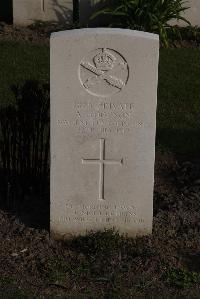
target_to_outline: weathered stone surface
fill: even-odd
[[[131,236],[150,234],[152,229],[155,140],[156,117],[157,81],[159,43],[158,36],[153,34],[122,29],[100,29],[96,28],[67,31],[52,34],[51,39],[51,233],[57,237],[67,238],[71,235],[83,234],[91,230],[96,231],[115,227],[121,233],[126,233]]]
[[[49,22],[68,23],[72,23],[73,5],[73,0],[13,0],[13,23],[16,25],[29,25],[37,21]]]
[[[181,13],[181,15],[185,18],[190,22],[192,26],[200,26],[200,1],[198,0],[189,0],[183,5],[190,8]],[[188,26],[189,25],[181,20],[179,21],[174,20],[170,22],[171,25],[186,26]]]

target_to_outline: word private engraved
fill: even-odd
[[[100,158],[98,159],[82,159],[82,164],[95,164],[99,165],[99,200],[104,200],[104,165],[122,165],[123,161],[123,159],[119,160],[105,160],[105,139],[100,138]]]
[[[80,81],[82,85],[87,91],[89,93],[96,96],[105,97],[110,96],[122,90],[128,81],[129,71],[128,65],[125,59],[119,53],[114,50],[106,48],[99,48],[89,53],[87,57],[82,60],[79,67],[79,75]]]

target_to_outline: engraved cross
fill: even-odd
[[[82,164],[95,164],[99,165],[99,200],[104,200],[104,165],[122,165],[123,161],[123,159],[119,160],[105,160],[105,139],[100,139],[100,158],[98,159],[82,159]]]

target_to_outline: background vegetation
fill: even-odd
[[[91,19],[101,16],[106,16],[110,17],[105,21],[112,27],[127,28],[137,30],[155,33],[159,34],[160,38],[164,45],[168,46],[168,37],[169,31],[177,31],[178,28],[170,26],[170,21],[175,19],[177,20],[181,20],[189,24],[190,24],[183,16],[183,12],[188,8],[186,5],[186,1],[182,0],[150,0],[116,0],[112,1],[105,1],[105,8],[96,12],[92,15]]]

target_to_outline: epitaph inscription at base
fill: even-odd
[[[132,236],[150,234],[152,229],[154,168],[155,144],[157,84],[158,54],[159,45],[158,36],[153,34],[122,29],[100,29],[96,28],[66,31],[53,34],[51,38],[51,233],[56,238],[67,238],[74,235],[84,234],[88,232],[114,228],[120,232]]]

